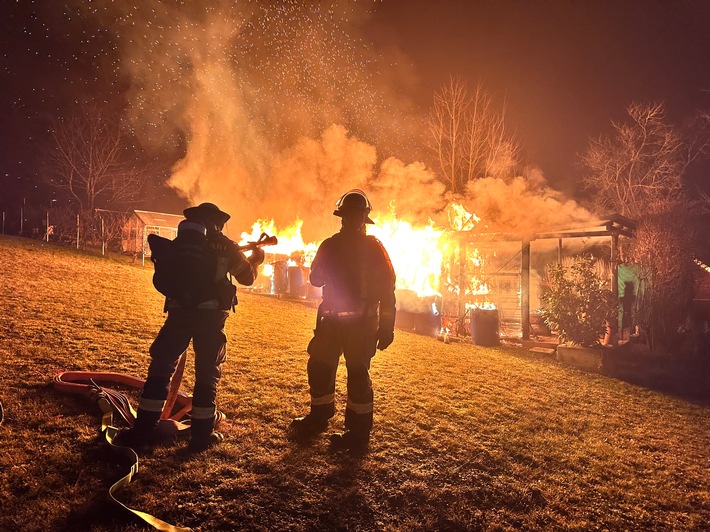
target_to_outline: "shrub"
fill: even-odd
[[[629,241],[626,251],[629,259],[640,266],[640,279],[645,288],[639,302],[638,321],[645,335],[652,351],[678,353],[682,347],[683,342],[678,333],[686,327],[692,304],[694,284],[693,275],[695,253],[696,235],[688,217],[678,209],[653,208],[638,224],[634,239]]]
[[[615,308],[612,291],[608,289],[608,281],[600,276],[596,267],[597,260],[588,254],[575,257],[569,265],[556,264],[549,267],[542,297],[542,313],[545,323],[558,334],[561,341],[588,347],[599,345],[605,331],[606,321],[610,319]]]

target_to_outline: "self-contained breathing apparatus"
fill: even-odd
[[[148,241],[151,251],[151,260],[154,264],[153,286],[166,297],[166,310],[170,299],[185,309],[193,309],[208,301],[216,300],[220,309],[227,310],[236,306],[236,288],[231,281],[217,272],[217,256],[208,239],[206,226],[196,221],[184,220],[178,225],[178,235],[172,240],[154,234],[148,235]],[[235,246],[241,251],[254,250],[262,246],[275,245],[278,241],[276,237],[263,233],[258,240],[241,246]]]

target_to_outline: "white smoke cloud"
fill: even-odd
[[[376,148],[350,135],[344,126],[330,125],[318,139],[302,138],[293,146],[276,157],[270,169],[271,177],[270,186],[275,193],[263,195],[259,208],[263,217],[274,217],[282,227],[291,223],[298,217],[304,221],[303,232],[304,240],[323,239],[324,228],[333,229],[332,215],[337,199],[345,192],[354,188],[366,188],[366,184],[372,173],[377,160]]]
[[[381,75],[392,70],[358,35],[360,26],[368,19],[372,2],[331,1],[314,3],[295,0],[238,2],[224,0],[205,3],[174,3],[148,0],[137,6],[100,0],[89,6],[78,4],[114,32],[122,52],[121,70],[129,81],[127,119],[145,147],[183,152],[167,183],[192,204],[210,200],[233,214],[232,226],[250,224],[257,218],[269,217],[292,222],[295,215],[304,218],[304,231],[309,231],[309,222],[323,212],[332,213],[333,202],[345,191],[371,182],[376,158],[375,147],[393,154],[414,111],[414,105],[397,90],[397,80]],[[403,77],[401,83],[411,83],[411,79]]]
[[[506,180],[499,178],[484,178],[468,182],[464,204],[468,210],[481,218],[482,229],[499,232],[508,232],[524,235],[530,235],[535,232],[579,226],[590,223],[595,217],[575,201],[566,197],[561,193],[549,187],[541,172],[534,170],[525,175]]]
[[[436,179],[435,173],[420,162],[407,164],[394,157],[389,157],[382,162],[378,174],[370,183],[368,187],[373,205],[380,212],[392,211],[404,220],[425,224],[445,207],[445,185]]]
[[[136,5],[101,0],[83,7],[115,32],[123,53],[121,68],[129,80],[127,119],[143,143],[156,149],[179,146],[182,152],[167,183],[193,204],[211,200],[233,216],[230,229],[237,233],[259,219],[273,219],[282,227],[302,218],[304,238],[321,239],[338,226],[331,213],[338,197],[351,188],[363,188],[370,194],[375,210],[383,214],[394,208],[399,217],[422,223],[441,215],[448,198],[432,170],[419,162],[407,162],[397,148],[397,144],[415,144],[423,130],[421,122],[410,119],[417,114],[400,87],[417,83],[400,50],[389,50],[386,62],[357,37],[359,25],[368,17],[371,2],[223,1],[204,3],[173,3],[148,0]],[[469,210],[480,216],[490,229],[520,232],[589,220],[588,212],[548,187],[541,173],[533,173],[507,181],[490,178],[470,182],[464,202]],[[387,156],[378,167],[378,157]]]
[[[333,125],[329,126],[318,139],[304,137],[276,158],[270,169],[270,183],[274,190],[287,192],[261,198],[261,217],[274,217],[281,227],[291,223],[298,217],[304,221],[303,232],[305,240],[318,240],[333,232],[340,222],[332,216],[336,200],[345,192],[354,188],[360,188],[366,192],[373,206],[373,215],[395,213],[401,218],[411,222],[426,224],[434,215],[445,207],[445,186],[437,180],[435,174],[422,163],[416,162],[407,164],[393,157],[387,158],[377,167],[378,156],[376,147],[361,140],[350,134],[343,125]]]

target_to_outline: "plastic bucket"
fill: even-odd
[[[472,309],[470,317],[470,325],[472,340],[473,344],[481,346],[496,346],[500,344],[499,335],[499,311],[496,309]]]

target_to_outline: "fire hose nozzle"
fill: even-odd
[[[247,244],[238,246],[240,250],[252,250],[260,247],[276,245],[278,242],[277,236],[271,236],[265,233],[262,233],[257,241],[253,242],[248,242]]]

